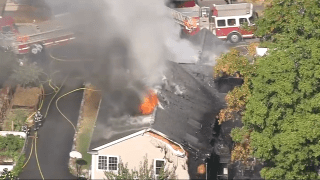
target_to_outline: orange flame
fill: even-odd
[[[141,113],[147,115],[147,114],[151,114],[154,110],[158,103],[158,99],[156,93],[154,92],[155,91],[149,90],[148,94],[144,97],[143,103],[141,104],[139,108]]]
[[[192,29],[198,28],[197,27],[197,19],[193,18],[192,19],[190,24],[188,20],[184,20],[184,24],[187,28]]]

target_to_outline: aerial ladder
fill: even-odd
[[[183,26],[190,32],[191,32],[196,29],[198,28],[199,24],[198,19],[188,16],[180,12],[170,8],[167,9],[169,9],[171,14],[175,21],[177,23]]]

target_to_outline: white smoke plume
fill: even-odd
[[[178,61],[188,61],[193,60],[192,56],[196,56],[197,53],[190,43],[185,40],[181,40],[179,34],[181,30],[180,26],[176,24],[172,18],[168,9],[165,5],[165,0],[119,0],[115,1],[106,1],[107,4],[110,10],[104,12],[105,17],[112,17],[113,21],[118,33],[124,38],[128,40],[130,57],[134,57],[130,62],[135,77],[141,78],[146,77],[146,84],[157,82],[161,79],[161,73],[165,67],[165,60]]]
[[[55,2],[49,1],[47,2],[58,9],[63,5],[74,17],[68,20],[64,19],[67,25],[77,27],[73,29],[83,31],[79,38],[87,37],[81,43],[88,45],[95,48],[95,50],[88,51],[88,53],[103,54],[99,56],[98,66],[104,65],[108,67],[106,71],[110,71],[106,74],[100,74],[96,76],[108,76],[108,83],[114,83],[120,87],[124,85],[129,81],[138,81],[143,80],[143,84],[150,85],[161,83],[162,73],[165,69],[165,60],[190,62],[195,61],[198,51],[186,40],[180,38],[181,28],[172,18],[164,0],[100,0],[90,1],[80,0],[76,1],[70,0],[59,0]],[[70,8],[66,8],[69,4]]]
[[[181,28],[173,19],[167,6],[165,0],[95,0],[91,1],[85,0],[46,0],[51,7],[54,14],[68,14],[65,16],[60,16],[58,19],[75,32],[76,36],[75,44],[72,50],[69,45],[65,49],[66,53],[62,56],[75,60],[74,56],[86,59],[94,59],[94,61],[85,63],[78,65],[73,63],[65,67],[68,71],[72,70],[86,77],[85,80],[97,86],[104,91],[110,93],[104,93],[104,95],[111,94],[106,98],[109,103],[112,114],[117,117],[127,114],[136,114],[139,110],[139,106],[144,95],[145,86],[153,87],[162,83],[161,79],[166,69],[166,60],[177,61],[194,61],[198,52],[189,41],[180,38]],[[63,54],[57,51],[56,55],[61,55]]]

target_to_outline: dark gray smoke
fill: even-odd
[[[172,18],[168,9],[165,5],[165,0],[118,0],[114,1],[106,0],[96,0],[92,1],[84,0],[46,0],[58,20],[62,21],[64,25],[72,29],[76,34],[76,39],[73,47],[65,48],[64,55],[68,59],[75,59],[77,58],[91,60],[83,64],[79,63],[70,63],[67,68],[78,73],[86,77],[86,80],[97,86],[105,91],[111,92],[111,96],[105,96],[106,101],[110,101],[115,113],[119,116],[124,112],[130,112],[130,114],[136,114],[139,102],[136,97],[141,100],[142,93],[145,86],[154,86],[162,83],[163,72],[167,69],[165,65],[167,60],[176,61],[194,61],[198,51],[186,40],[180,39],[181,28]],[[58,55],[63,54],[59,52]]]

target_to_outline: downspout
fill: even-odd
[[[206,180],[207,180],[207,161],[206,163]]]

